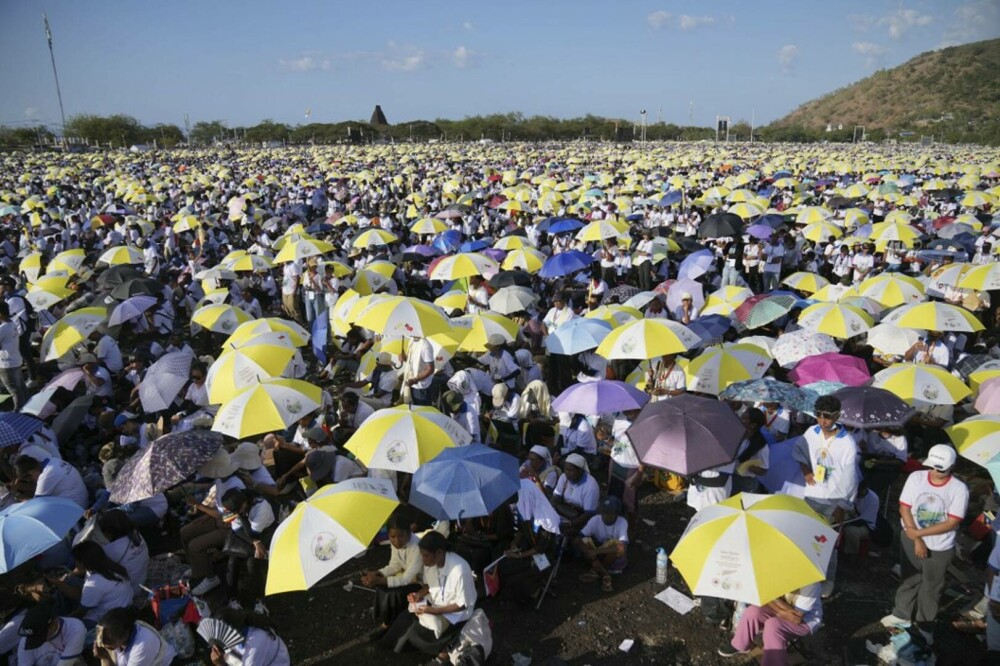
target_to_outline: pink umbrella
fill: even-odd
[[[61,387],[71,391],[75,390],[76,386],[84,379],[84,373],[81,367],[73,367],[62,372],[55,377],[46,384],[43,390],[53,389],[57,387]]]
[[[705,301],[702,284],[693,280],[687,279],[678,279],[669,286],[666,297],[666,303],[668,311],[672,313],[675,309],[681,305],[681,298],[684,293],[690,293],[692,296],[692,303],[696,312],[701,310],[704,306]]]
[[[1000,377],[995,377],[984,382],[980,385],[978,395],[975,401],[975,409],[981,414],[1000,414]]]
[[[869,380],[871,376],[863,360],[857,357],[843,354],[831,352],[808,357],[798,362],[788,376],[799,387],[819,381],[828,381],[837,382],[851,386],[860,386]]]

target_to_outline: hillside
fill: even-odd
[[[925,134],[949,135],[950,140],[983,140],[992,144],[1000,120],[1000,88],[996,84],[996,74],[1000,69],[1000,38],[923,53],[895,68],[880,71],[854,84],[805,103],[783,118],[772,123],[772,128],[799,127],[813,131],[825,129],[828,123],[845,126],[864,125],[868,130],[883,129],[890,135],[905,129]]]

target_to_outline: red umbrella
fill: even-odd
[[[955,222],[956,218],[951,216],[940,216],[933,221],[933,227],[938,230],[942,228]]]
[[[839,353],[829,352],[802,359],[789,374],[789,378],[798,386],[803,386],[820,381],[827,381],[836,382],[850,386],[859,386],[870,380],[871,376],[865,363],[861,358]]]

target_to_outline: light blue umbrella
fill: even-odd
[[[7,572],[58,544],[83,515],[83,509],[74,501],[61,497],[38,497],[13,505],[0,512],[0,574]]]
[[[569,355],[573,355],[585,351],[595,349],[606,336],[613,330],[608,322],[594,318],[577,317],[563,324],[552,331],[545,340],[545,345],[551,353]]]
[[[707,273],[715,263],[715,256],[712,251],[706,249],[697,251],[691,254],[683,260],[678,270],[678,279],[687,279],[694,280]]]
[[[436,457],[419,468],[414,475],[409,500],[412,505],[439,520],[457,520],[488,515],[520,490],[518,460],[511,455],[480,444],[471,445],[446,448]]]
[[[575,250],[571,250],[554,255],[546,260],[538,274],[543,278],[548,278],[561,277],[577,271],[590,268],[594,262],[594,258],[589,254]]]
[[[600,381],[576,383],[565,390],[551,402],[553,411],[583,414],[601,414],[640,409],[650,400],[649,394],[625,382],[613,380],[598,380]]]

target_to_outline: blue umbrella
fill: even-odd
[[[458,250],[463,253],[470,252],[476,252],[492,246],[492,242],[484,239],[475,239],[477,240],[467,241],[461,244]]]
[[[718,314],[700,316],[692,321],[687,326],[698,335],[702,340],[702,346],[716,343],[721,341],[725,333],[732,327],[733,323],[731,319],[727,316]]]
[[[508,454],[480,444],[446,448],[436,457],[419,468],[414,475],[409,499],[411,505],[440,520],[456,520],[489,515],[495,509],[520,490],[518,459]]]
[[[462,233],[457,230],[446,230],[436,236],[432,242],[433,247],[437,248],[443,253],[449,253],[458,249],[462,242]]]
[[[83,509],[75,502],[64,497],[51,496],[35,498],[13,505],[0,512],[0,574],[6,573],[61,542],[63,538],[77,522],[83,514]]]
[[[683,198],[683,193],[679,190],[673,190],[666,193],[658,202],[658,206],[664,207],[676,204],[681,202]]]
[[[763,240],[769,239],[774,232],[774,228],[767,224],[757,223],[747,228],[746,233],[752,237]]]
[[[334,228],[334,226],[328,223],[324,222],[321,222],[314,224],[306,229],[307,233],[313,234],[331,232]]]
[[[538,274],[544,278],[549,278],[560,277],[581,270],[588,268],[594,263],[594,259],[590,254],[574,250],[557,254],[546,260]]]
[[[426,260],[441,254],[440,250],[430,245],[422,244],[407,246],[403,251],[403,256],[404,260],[415,261]]]
[[[557,217],[550,217],[545,219],[537,225],[538,231],[543,232],[549,232],[550,226],[559,222],[567,220],[572,220],[575,218]]]
[[[598,380],[600,381],[578,383],[571,386],[562,392],[552,403],[553,411],[581,414],[601,414],[640,409],[651,399],[647,393],[625,382],[613,380]]]
[[[719,400],[729,400],[741,402],[777,402],[784,405],[803,400],[803,390],[791,384],[768,377],[763,378],[740,381],[728,385],[719,395]]]
[[[778,229],[780,227],[785,226],[786,222],[784,216],[777,214],[768,214],[758,218],[756,224],[760,225],[766,225],[774,229]]]
[[[706,274],[715,263],[715,256],[712,251],[707,249],[695,252],[686,257],[681,264],[678,270],[678,279],[696,279],[702,275]]]
[[[594,318],[577,317],[554,329],[545,340],[545,345],[549,352],[557,354],[574,355],[584,351],[595,349],[600,343],[612,330],[611,325],[605,321]]]
[[[0,447],[22,443],[44,427],[44,423],[36,417],[18,412],[2,412],[0,416]]]
[[[761,483],[770,491],[774,493],[779,493],[802,497],[806,484],[799,463],[793,459],[793,452],[796,444],[801,437],[778,442],[774,442],[768,445],[769,459],[768,471],[760,479]]]
[[[579,220],[571,218],[565,218],[556,220],[550,223],[546,231],[550,234],[556,234],[570,232],[578,230],[584,226]]]
[[[642,220],[644,216],[642,213],[635,213],[626,217],[626,220],[632,222]]]

